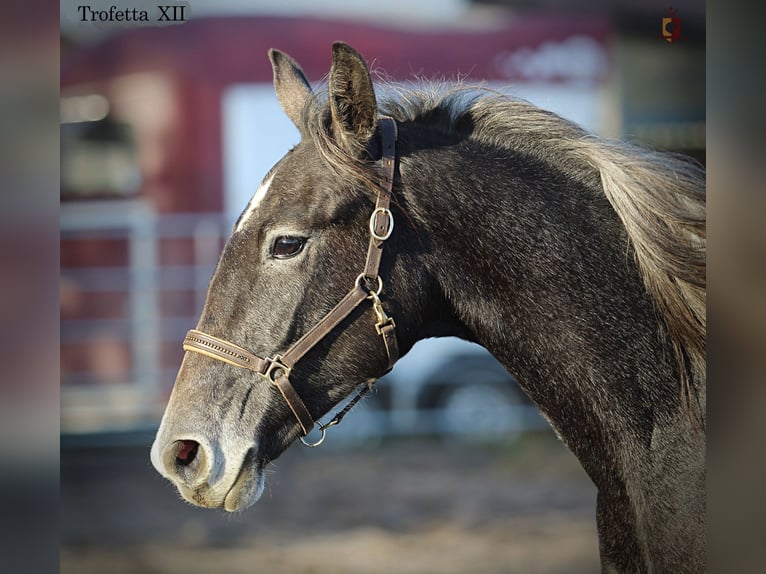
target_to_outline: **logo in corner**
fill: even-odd
[[[659,36],[669,43],[674,42],[685,38],[681,34],[681,20],[678,16],[678,11],[670,7],[666,12],[662,19],[662,24],[661,31],[663,35]]]

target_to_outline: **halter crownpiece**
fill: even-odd
[[[338,304],[334,307],[307,332],[283,353],[272,358],[262,358],[233,343],[197,330],[189,330],[183,342],[183,350],[198,353],[234,366],[252,370],[276,386],[301,426],[303,434],[301,440],[306,446],[316,447],[324,441],[326,428],[339,423],[343,417],[370,388],[366,386],[328,423],[320,426],[321,436],[317,442],[311,443],[303,439],[314,427],[315,422],[308,409],[290,382],[289,377],[295,364],[365,300],[370,300],[376,318],[375,329],[382,338],[388,358],[388,371],[400,357],[394,319],[385,313],[379,296],[383,288],[383,282],[378,273],[385,241],[390,237],[394,227],[394,220],[390,209],[395,167],[395,144],[397,137],[397,125],[391,117],[380,117],[379,124],[381,133],[383,177],[377,192],[376,204],[369,221],[370,238],[364,271],[357,277],[353,287]],[[371,290],[365,286],[371,284],[377,286]]]

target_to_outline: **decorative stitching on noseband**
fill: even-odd
[[[218,345],[213,344],[205,340],[199,338],[192,335],[187,335],[186,340],[190,341],[220,352],[225,353],[244,362],[251,363],[250,359],[246,356],[236,352],[231,349]]]

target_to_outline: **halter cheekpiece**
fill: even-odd
[[[392,368],[399,356],[394,319],[386,314],[379,297],[383,288],[383,282],[378,273],[384,244],[393,231],[394,221],[390,208],[395,168],[395,144],[397,137],[397,125],[391,117],[380,117],[379,122],[381,135],[383,176],[377,191],[376,204],[369,221],[370,238],[365,267],[356,279],[353,287],[338,304],[334,307],[307,332],[283,353],[270,358],[262,358],[233,343],[197,330],[189,330],[183,342],[183,350],[198,353],[229,364],[254,371],[277,387],[289,407],[300,424],[303,432],[301,440],[307,446],[317,446],[324,441],[326,428],[339,423],[343,417],[370,388],[366,386],[329,422],[320,426],[321,438],[312,444],[304,439],[314,427],[315,421],[304,403],[290,382],[289,377],[295,364],[365,300],[370,300],[376,320],[375,329],[382,338],[388,358],[388,371]]]

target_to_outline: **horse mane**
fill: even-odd
[[[450,84],[438,82],[404,86],[385,83],[377,86],[379,111],[401,122],[423,121],[447,133],[465,132],[466,136],[483,143],[524,153],[542,162],[578,166],[566,172],[590,186],[598,181],[609,202],[625,228],[647,292],[654,302],[670,338],[679,373],[682,408],[704,426],[705,413],[704,398],[706,351],[706,198],[704,168],[687,157],[643,148],[626,142],[607,139],[589,133],[573,123],[527,102],[481,85]],[[344,181],[360,182],[370,189],[375,189],[374,177],[361,159],[361,149],[351,153],[340,148],[332,137],[326,92],[318,91],[310,98],[303,113],[303,132],[311,135],[322,155]]]

